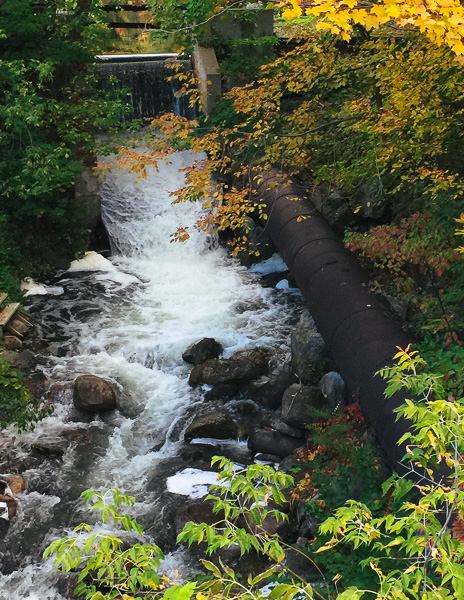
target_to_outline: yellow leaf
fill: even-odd
[[[434,450],[436,447],[436,438],[432,432],[432,431],[429,430],[427,433],[428,437],[430,441],[431,445],[433,448]]]
[[[417,566],[416,565],[412,565],[403,573],[408,574],[414,572],[417,568]]]
[[[379,25],[379,18],[371,14],[367,14],[364,25],[367,30],[374,29],[372,28],[377,28]]]
[[[321,22],[317,24],[317,30],[320,30],[329,29],[333,26],[330,23],[326,22]]]

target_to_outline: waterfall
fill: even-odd
[[[115,251],[110,261],[92,253],[40,289],[47,294],[30,296],[30,308],[44,352],[40,360],[41,368],[54,383],[55,414],[41,422],[33,433],[18,435],[13,431],[0,432],[0,444],[19,454],[37,440],[73,439],[76,432],[89,438],[84,444],[67,441],[61,457],[48,458],[36,466],[29,466],[23,474],[28,490],[19,496],[19,515],[11,522],[0,549],[0,565],[4,573],[0,581],[0,598],[14,597],[23,600],[63,600],[68,597],[50,561],[43,565],[40,557],[46,545],[79,523],[91,519],[77,498],[83,490],[118,486],[138,499],[134,513],[157,543],[174,521],[166,503],[174,501],[166,489],[166,479],[182,468],[181,453],[190,447],[183,440],[183,433],[198,407],[205,407],[204,389],[188,386],[189,366],[181,358],[182,352],[192,343],[204,337],[213,337],[223,344],[226,357],[239,348],[264,346],[283,359],[288,358],[290,331],[297,318],[293,301],[285,292],[261,288],[257,276],[238,264],[215,240],[195,231],[194,225],[203,210],[195,203],[172,206],[169,192],[182,186],[183,174],[178,171],[195,159],[188,153],[176,153],[169,164],[160,163],[159,172],[152,171],[148,179],[140,181],[126,171],[113,170],[102,185],[103,216]],[[77,412],[72,403],[72,383],[77,375],[89,372],[109,379],[118,393],[118,410],[95,416]],[[185,243],[170,243],[169,235],[179,226],[188,226],[192,237]]]
[[[175,81],[169,81],[168,78],[174,74],[173,70],[168,68],[164,60],[135,60],[136,54],[133,60],[106,60],[99,65],[100,73],[100,79],[104,88],[113,96],[117,90],[126,89],[128,95],[127,100],[133,110],[131,115],[125,115],[125,119],[136,118],[148,118],[157,116],[165,112],[171,112],[191,118],[195,117],[194,110],[188,107],[188,99],[175,97],[175,93],[178,87]],[[191,63],[187,60],[177,61],[187,70],[191,68]]]

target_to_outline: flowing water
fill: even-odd
[[[116,97],[120,97],[121,89],[126,90],[126,99],[131,109],[130,114],[126,114],[123,120],[129,121],[134,118],[153,117],[167,111],[173,111],[178,114],[191,118],[195,117],[195,111],[189,107],[188,98],[184,96],[179,98],[176,94],[178,84],[169,78],[175,73],[165,60],[146,60],[124,61],[110,60],[108,56],[106,61],[99,64],[100,80],[104,88]],[[177,60],[175,64],[187,71],[192,68],[189,60]]]
[[[54,384],[55,414],[39,424],[35,432],[16,437],[10,432],[3,433],[1,443],[20,457],[21,449],[37,440],[61,444],[61,456],[51,455],[23,473],[27,483],[27,492],[19,496],[21,510],[11,523],[0,552],[4,575],[0,581],[0,600],[12,597],[21,600],[63,600],[65,593],[50,563],[43,565],[40,556],[46,546],[69,528],[89,518],[77,497],[85,489],[117,486],[138,498],[135,513],[153,539],[163,542],[163,531],[173,524],[167,504],[166,478],[186,466],[179,457],[186,449],[182,434],[196,410],[205,406],[204,388],[192,389],[188,384],[189,367],[180,356],[189,345],[204,337],[214,337],[224,345],[226,357],[238,349],[264,345],[283,361],[288,355],[288,338],[299,305],[288,292],[261,288],[258,276],[233,261],[215,240],[193,230],[202,208],[194,204],[172,206],[169,191],[179,188],[183,179],[178,170],[193,160],[189,153],[177,153],[169,165],[160,164],[160,171],[139,182],[127,172],[113,171],[102,184],[103,215],[112,242],[112,257],[108,260],[92,253],[58,276],[52,285],[40,287],[31,298],[30,310],[36,322],[36,334],[44,346],[41,367]],[[118,393],[118,410],[97,416],[80,413],[72,405],[72,382],[77,375],[90,373],[110,379]],[[184,243],[170,243],[170,233],[189,224],[192,238]]]

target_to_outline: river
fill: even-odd
[[[28,489],[19,496],[19,514],[10,525],[0,551],[0,559],[4,574],[0,582],[0,600],[13,597],[20,600],[63,600],[67,597],[50,562],[43,564],[41,554],[49,543],[88,517],[79,500],[79,493],[88,488],[100,489],[116,486],[139,499],[134,512],[155,542],[171,517],[164,509],[167,501],[166,478],[182,469],[183,432],[197,410],[204,407],[204,388],[193,389],[188,383],[189,366],[181,358],[186,347],[204,337],[213,337],[223,345],[225,358],[241,348],[264,346],[272,350],[276,360],[288,360],[290,332],[300,310],[299,300],[285,291],[261,287],[258,274],[239,265],[216,240],[194,230],[202,208],[195,204],[172,206],[169,192],[182,185],[180,169],[194,160],[188,152],[173,155],[171,165],[161,164],[159,172],[152,171],[148,179],[139,181],[126,171],[113,170],[102,184],[102,210],[113,248],[109,260],[91,253],[29,297],[29,309],[36,323],[34,335],[42,347],[39,358],[40,367],[54,384],[55,414],[41,422],[33,433],[18,435],[11,431],[2,432],[0,443],[19,453],[21,447],[37,441],[63,439],[63,432],[75,432],[87,438],[87,444],[74,443],[70,433],[61,457],[51,457],[23,473]],[[110,379],[118,394],[118,410],[97,416],[77,412],[72,403],[72,381],[80,374],[90,373]],[[170,243],[170,235],[179,226],[190,226],[191,238],[185,243]],[[279,262],[276,258],[260,270],[278,270]],[[242,441],[239,450],[246,451]],[[228,405],[233,412],[233,399]]]

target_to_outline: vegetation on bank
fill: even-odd
[[[96,53],[104,47],[106,35],[98,2],[75,2],[48,0],[37,2],[30,0],[8,0],[0,4],[0,78],[1,82],[0,99],[0,248],[2,255],[0,270],[0,290],[8,292],[11,298],[18,297],[18,282],[25,275],[44,275],[54,265],[62,263],[84,249],[86,234],[80,208],[73,200],[75,180],[86,165],[93,166],[95,159],[95,132],[114,129],[120,109],[120,102],[109,102],[98,87],[94,65]]]
[[[88,600],[133,599],[202,600],[271,598],[290,600],[294,598],[353,600],[372,598],[379,600],[451,600],[464,596],[464,511],[464,485],[462,424],[464,409],[462,401],[446,400],[441,378],[428,376],[422,369],[424,362],[414,351],[399,351],[396,366],[379,373],[388,380],[387,396],[404,387],[416,397],[397,410],[398,416],[411,420],[411,433],[404,435],[407,451],[404,460],[407,476],[393,474],[382,486],[383,496],[364,479],[364,494],[332,510],[330,516],[321,523],[315,540],[308,546],[289,546],[276,534],[269,533],[265,522],[289,518],[282,506],[287,502],[283,490],[294,483],[293,478],[268,466],[255,464],[241,470],[222,457],[212,460],[218,467],[218,483],[212,486],[208,498],[213,501],[217,522],[212,525],[188,522],[178,537],[178,543],[201,544],[214,561],[203,560],[204,574],[192,577],[189,582],[171,580],[160,570],[163,554],[158,546],[145,542],[140,525],[120,507],[131,507],[136,500],[122,495],[120,490],[88,491],[81,495],[93,510],[100,511],[101,520],[116,527],[113,533],[103,532],[99,526],[79,525],[72,535],[54,541],[45,552],[45,558],[53,556],[55,566],[66,572],[79,570],[77,595]],[[243,576],[228,566],[223,550],[237,546],[242,554],[256,553],[268,559],[263,570]],[[328,505],[332,481],[316,463],[312,474],[294,487],[294,494],[309,488],[314,493],[315,474],[325,480],[306,506],[309,513],[316,506]],[[287,554],[296,551],[314,565],[316,574],[311,584],[293,570]],[[345,439],[347,445],[355,430],[351,426],[346,437],[325,436],[326,455]],[[139,533],[138,543],[127,543],[117,529]],[[323,456],[320,447],[313,460]],[[340,474],[340,486],[348,481]]]
[[[45,277],[50,271],[66,267],[76,254],[84,251],[88,236],[83,208],[75,199],[74,183],[85,167],[95,164],[96,131],[110,131],[116,127],[121,109],[121,101],[109,101],[99,87],[95,67],[95,54],[105,46],[107,37],[99,1],[71,2],[67,0],[7,0],[0,3],[0,292],[7,292],[11,301],[21,301],[19,283],[25,276]],[[0,422],[2,427],[12,423],[21,430],[33,424],[48,412],[26,389],[18,372],[5,360],[0,365]]]
[[[461,64],[464,15],[460,2],[438,0],[433,5],[396,1],[365,3],[314,2],[306,11],[299,0],[290,0],[281,7],[294,48],[263,64],[249,83],[229,91],[215,113],[194,123],[166,114],[153,122],[156,135],[147,141],[151,153],[142,161],[131,153],[121,154],[120,160],[142,175],[146,164],[155,163],[170,150],[157,134],[161,131],[172,147],[206,151],[207,157],[187,170],[187,186],[177,192],[175,201],[200,201],[213,210],[198,225],[204,231],[235,230],[234,252],[239,252],[246,240],[246,216],[259,217],[259,209],[249,197],[249,183],[259,172],[273,166],[299,177],[310,189],[319,188],[323,204],[335,202],[345,211],[346,241],[371,270],[373,291],[405,300],[408,318],[421,341],[427,364],[411,351],[400,351],[398,365],[382,373],[390,382],[388,393],[405,386],[414,398],[398,411],[412,422],[405,461],[413,478],[394,476],[383,485],[384,496],[377,494],[375,460],[366,453],[355,468],[370,476],[369,493],[338,508],[340,490],[321,491],[318,481],[334,476],[336,467],[323,458],[324,439],[303,456],[308,476],[298,480],[293,492],[307,501],[308,511],[320,518],[327,509],[332,515],[323,523],[309,559],[321,566],[316,586],[300,580],[286,567],[284,542],[260,529],[265,517],[286,518],[279,509],[288,477],[256,465],[237,475],[230,464],[221,460],[218,486],[212,489],[219,515],[217,526],[189,525],[178,541],[204,543],[209,552],[237,544],[243,553],[253,550],[269,557],[269,569],[244,580],[224,563],[203,562],[209,575],[187,583],[171,581],[159,573],[162,552],[152,543],[125,544],[121,538],[81,524],[74,535],[55,541],[47,551],[64,571],[80,570],[77,594],[93,600],[149,598],[198,599],[263,597],[262,585],[273,579],[271,598],[408,599],[452,599],[464,596],[463,513],[464,509],[462,356],[464,271],[455,233],[462,233],[464,83]],[[101,29],[96,5],[8,0],[0,5],[2,63],[0,190],[0,247],[8,260],[0,269],[0,287],[14,294],[17,278],[35,253],[44,269],[46,262],[37,251],[50,236],[72,252],[82,248],[82,231],[71,225],[80,208],[72,203],[72,185],[83,164],[91,161],[95,130],[110,128],[114,112],[96,90],[91,67]],[[238,2],[189,0],[152,3],[154,14],[191,43],[199,22],[204,24]],[[140,526],[120,508],[134,502],[116,491],[112,494],[88,492],[85,496],[106,522],[140,535]],[[22,382],[2,364],[0,387],[24,397]],[[353,574],[352,548],[365,570]],[[179,74],[185,91],[191,89],[187,75]],[[181,228],[172,239],[186,239],[188,231]],[[345,466],[348,473],[360,456],[355,454]],[[330,423],[340,433],[351,423]],[[255,63],[242,71],[250,79]],[[211,177],[219,186],[211,198]],[[16,27],[19,14],[25,27]],[[271,497],[277,508],[267,507]]]
[[[248,218],[259,219],[260,210],[250,192],[250,182],[271,166],[298,177],[330,217],[339,214],[338,226],[344,230],[348,247],[358,255],[371,276],[372,292],[384,295],[416,335],[429,367],[448,377],[458,393],[462,386],[462,359],[464,270],[459,239],[464,186],[462,133],[464,113],[464,81],[460,40],[464,27],[464,10],[458,2],[437,2],[431,7],[415,2],[378,2],[368,6],[330,1],[309,3],[294,0],[280,4],[287,25],[279,23],[279,32],[287,37],[287,50],[256,69],[252,82],[228,90],[214,113],[193,123],[167,113],[152,122],[156,135],[148,140],[149,152],[143,161],[123,153],[119,159],[144,177],[146,164],[165,156],[169,144],[207,154],[208,158],[195,163],[186,173],[187,185],[174,194],[174,202],[199,201],[212,210],[197,226],[208,232],[234,231],[233,252],[239,254],[246,245]],[[196,39],[205,44],[205,23],[238,4],[216,0],[211,6],[191,0],[178,4],[173,0],[168,6],[182,8],[178,31],[188,46]],[[161,20],[168,5],[154,2],[154,15]],[[190,233],[183,227],[173,234],[173,240],[185,240]],[[190,93],[188,74],[180,73],[183,92]],[[202,4],[201,27],[195,27],[196,12]],[[175,12],[170,11],[168,30],[175,28]],[[211,195],[210,180],[216,181],[216,192]],[[167,144],[155,136],[160,132],[166,136]]]

